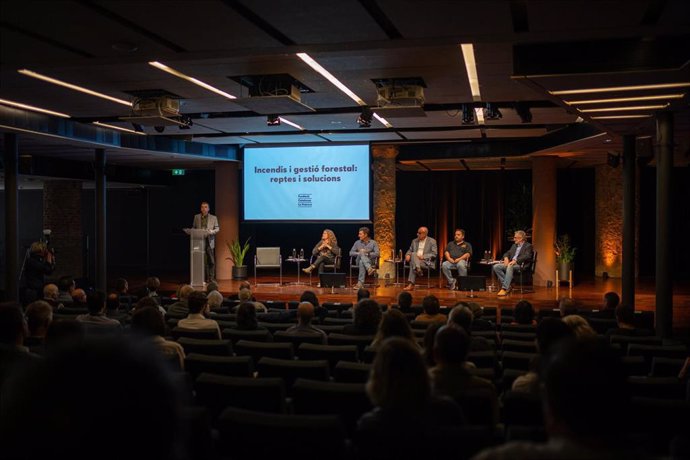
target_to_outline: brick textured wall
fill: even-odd
[[[55,180],[45,182],[43,192],[43,221],[44,229],[52,229],[51,243],[56,253],[56,269],[52,277],[67,275],[78,277],[83,276],[82,220],[81,209],[81,197],[82,185],[81,181]]]
[[[610,277],[620,277],[622,272],[622,240],[623,218],[622,208],[623,200],[623,183],[622,168],[612,168],[606,164],[595,167],[595,239],[596,243],[595,254],[595,276],[601,276],[603,272],[607,272]]]
[[[390,257],[392,251],[395,247],[396,172],[395,159],[398,153],[397,146],[375,145],[372,149],[373,159],[374,195],[373,209],[374,237],[380,248],[381,253],[379,276],[384,279],[387,273],[391,279],[395,279],[395,268],[393,264],[383,262]]]

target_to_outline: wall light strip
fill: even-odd
[[[101,93],[76,85],[52,78],[32,71],[27,69],[19,69],[18,73],[64,87],[87,94],[115,102],[130,107],[132,106],[132,102],[127,101],[120,99]]]
[[[630,102],[635,102],[651,100],[659,100],[682,99],[685,95],[685,93],[676,93],[678,94],[656,95],[633,97],[620,98],[600,99],[588,100],[570,101],[563,101],[569,105],[579,105],[594,104],[607,103]]]
[[[583,113],[604,112],[626,111],[641,110],[655,110],[667,108],[670,105],[667,103],[665,104],[654,105],[640,106],[631,106],[600,108],[579,110]]]
[[[335,86],[361,106],[365,106],[366,104],[363,100],[352,91],[327,70],[306,53],[296,53],[299,58],[329,81]]]
[[[461,48],[472,94],[474,101],[480,101],[481,99],[478,76],[475,57],[473,44],[460,44]]]
[[[279,118],[281,122],[294,127],[300,130],[304,131],[305,129],[305,128],[285,118],[281,117],[279,117]]]
[[[130,133],[140,135],[146,135],[146,133],[140,132],[130,129],[114,125],[112,125],[104,123],[97,121],[91,123],[93,124],[102,127]]]
[[[690,87],[690,83],[687,82],[683,83],[666,83],[662,84],[640,85],[596,88],[567,90],[553,91],[549,91],[550,94],[555,95],[581,94],[590,93],[625,91],[635,91],[659,89],[665,89]]]
[[[652,116],[650,115],[639,114],[635,115],[621,115],[601,116],[597,116],[591,117],[591,118],[596,120],[617,119],[631,119],[648,118]]]
[[[204,82],[193,77],[187,75],[179,71],[161,63],[157,61],[150,61],[148,64],[163,71],[182,79],[186,80],[203,88],[213,92],[229,99],[236,99],[236,96],[230,94],[212,86]]]
[[[0,104],[11,106],[28,110],[47,114],[65,118],[71,118],[70,115],[41,108],[21,103],[3,99],[0,99]]]

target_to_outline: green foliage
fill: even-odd
[[[244,245],[240,245],[239,240],[237,241],[233,240],[231,243],[225,242],[228,248],[230,253],[230,257],[227,257],[226,260],[231,260],[236,267],[244,266],[244,259],[250,247],[249,243],[250,237],[245,241]]]
[[[560,236],[557,241],[554,245],[554,249],[557,259],[557,263],[573,263],[576,251],[576,248],[572,247],[570,240],[569,235],[565,234]]]

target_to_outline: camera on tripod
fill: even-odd
[[[42,233],[42,236],[39,241],[45,244],[46,249],[55,256],[55,251],[53,247],[51,246],[50,242],[52,231],[53,230],[48,229],[44,229]]]

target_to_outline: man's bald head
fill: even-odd
[[[44,286],[43,290],[43,294],[44,298],[52,299],[55,300],[57,299],[59,295],[59,291],[57,285],[53,284],[48,284]]]
[[[300,302],[298,306],[297,314],[300,324],[309,324],[314,316],[315,312],[314,307],[310,302]]]

